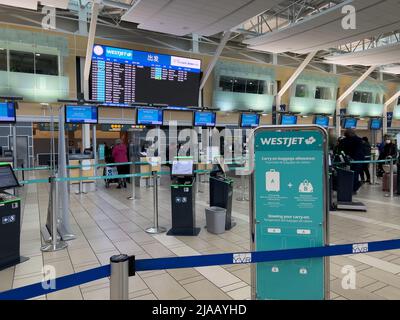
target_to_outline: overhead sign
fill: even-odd
[[[263,127],[256,129],[254,139],[254,205],[253,213],[256,223],[253,227],[254,238],[253,249],[257,251],[265,251],[287,249],[317,247],[326,245],[327,203],[327,184],[326,147],[327,135],[325,130],[318,126],[302,127]],[[319,300],[326,298],[327,287],[324,257],[291,261],[282,261],[267,263],[260,263],[252,269],[255,274],[255,294],[257,299],[265,300],[276,299],[282,300],[305,299]]]

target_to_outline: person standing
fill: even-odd
[[[367,137],[363,137],[362,139],[363,141],[364,153],[364,157],[365,161],[370,161],[371,159],[371,146]],[[371,182],[369,167],[369,163],[365,163],[364,165],[363,163],[363,169],[361,175],[361,181],[370,184]]]
[[[128,150],[127,146],[123,143],[121,139],[117,139],[115,142],[115,145],[112,150],[112,155],[114,163],[118,164],[119,163],[124,163],[128,162]],[[129,174],[129,165],[117,165],[118,175]],[[118,190],[119,189],[123,188],[122,187],[126,188],[127,186],[125,177],[119,180]]]
[[[363,141],[360,137],[359,138],[353,129],[347,129],[344,134],[344,138],[340,140],[339,145],[339,150],[342,151],[354,161],[364,161],[365,158]],[[359,178],[363,170],[363,164],[355,163],[350,164],[350,168],[354,173],[353,188],[353,192],[356,193],[361,185]]]
[[[385,142],[383,148],[383,149],[379,156],[379,160],[385,160],[389,158],[397,158],[397,146],[392,140],[389,135],[385,137]],[[378,176],[381,177],[383,176],[384,172],[382,163],[379,163],[378,168]]]

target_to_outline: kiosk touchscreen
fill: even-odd
[[[15,103],[13,102],[1,102],[0,105],[0,123],[15,123],[16,121],[16,116]]]
[[[215,112],[207,111],[196,111],[194,114],[194,126],[199,127],[215,127],[216,123],[216,114]]]
[[[98,122],[98,108],[95,106],[89,106],[71,105],[67,105],[65,108],[65,122],[67,123],[84,124],[97,124]]]
[[[136,120],[136,124],[139,125],[144,125],[159,126],[163,125],[163,111],[162,109],[150,108],[137,108]]]
[[[314,124],[319,125],[325,128],[328,128],[329,126],[329,117],[325,116],[315,116],[314,123]]]
[[[195,236],[199,234],[201,228],[196,228],[195,206],[196,200],[196,194],[194,186],[195,178],[193,168],[193,159],[178,159],[173,161],[171,175],[171,204],[172,228],[168,231],[167,235]]]
[[[370,129],[373,130],[381,130],[382,128],[382,119],[380,118],[373,118],[372,120],[371,118],[370,125]]]
[[[15,188],[20,186],[16,177],[10,164],[6,163],[0,163],[0,270],[13,266],[27,260],[27,259],[20,256],[20,230],[21,216],[20,218],[21,210],[21,199],[5,191],[5,190]]]
[[[251,113],[242,113],[241,115],[240,122],[240,126],[243,128],[254,128],[259,126],[260,116],[259,114]]]
[[[297,123],[297,116],[295,115],[281,115],[281,125],[296,125]]]

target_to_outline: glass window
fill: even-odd
[[[296,91],[295,96],[298,97],[306,97],[306,89],[307,89],[306,85],[302,85],[300,84],[296,86]]]
[[[265,93],[267,82],[262,80],[259,80],[258,83],[258,94],[265,94],[266,92]]]
[[[58,75],[58,56],[54,55],[44,54],[40,53],[36,53],[35,56],[35,64],[36,74],[54,75]]]
[[[0,70],[5,71],[7,71],[7,50],[3,48],[0,48]]]
[[[240,78],[235,78],[233,87],[233,91],[236,92],[242,92],[242,93],[246,92],[246,79]]]
[[[30,52],[24,52],[20,51],[10,50],[10,71],[13,72],[34,73],[34,54]]]
[[[330,88],[324,87],[317,87],[316,90],[315,95],[315,99],[321,99],[328,100],[332,99],[331,95],[331,91]]]
[[[223,91],[228,91],[232,92],[233,90],[233,83],[234,79],[231,77],[225,76],[221,76],[220,79],[219,86],[222,90]]]
[[[362,93],[358,91],[355,91],[353,95],[353,102],[361,102],[361,95]]]
[[[246,93],[248,93],[257,94],[258,92],[259,82],[261,81],[257,80],[253,80],[249,79],[247,80],[246,89]]]
[[[364,103],[372,103],[372,93],[368,92],[362,92],[361,98],[361,102]]]

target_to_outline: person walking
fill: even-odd
[[[112,150],[112,155],[114,163],[118,164],[119,163],[124,163],[128,162],[128,150],[127,146],[123,143],[121,139],[117,139],[115,142],[115,145]],[[118,175],[129,174],[129,165],[117,165]],[[119,179],[119,184],[117,188],[120,189],[123,187],[126,188],[127,186],[125,177],[121,179]]]

